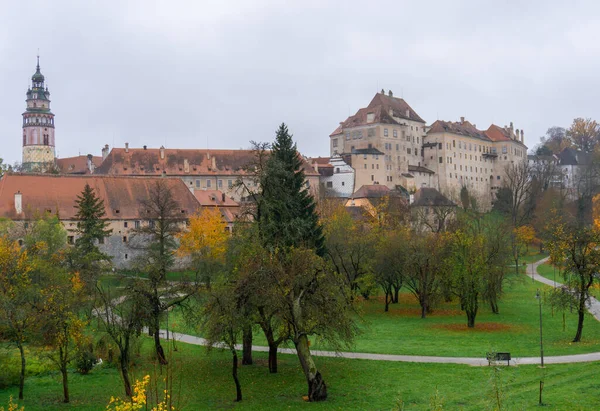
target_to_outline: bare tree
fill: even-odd
[[[526,209],[526,205],[532,193],[532,167],[528,161],[520,161],[505,165],[505,179],[504,186],[510,190],[512,195],[510,207],[510,215],[512,226],[517,227],[523,225],[530,216],[531,210]]]

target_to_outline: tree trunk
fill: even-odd
[[[308,339],[306,335],[303,334],[294,339],[294,343],[296,348],[298,357],[302,368],[308,383],[308,395],[309,401],[324,401],[327,397],[327,387],[319,371],[318,371],[311,355],[308,343]]]
[[[402,287],[394,287],[394,294],[392,303],[396,304],[399,303],[399,292],[401,288]]]
[[[495,300],[491,300],[493,301],[490,301],[491,309],[494,314],[499,314],[499,309],[496,301]]]
[[[61,366],[62,379],[63,389],[63,395],[64,397],[63,401],[64,403],[68,403],[70,402],[69,398],[68,381],[67,368],[65,363],[64,366]]]
[[[473,310],[467,310],[466,312],[468,320],[468,328],[474,328],[475,324],[475,320],[477,312],[477,310],[475,309]]]
[[[154,323],[153,325],[154,327],[154,331],[153,333],[154,337],[155,349],[157,358],[160,364],[164,365],[168,364],[160,339],[160,320],[157,312],[153,319]]]
[[[576,334],[575,339],[574,337],[573,342],[579,342],[581,341],[583,325],[585,312],[585,300],[584,298],[580,298],[580,300],[578,310],[578,322]]]
[[[241,387],[238,376],[237,372],[238,368],[238,357],[235,348],[231,350],[232,354],[232,375],[235,383],[236,389],[236,400],[234,401],[238,402],[242,401],[242,394]]]
[[[278,345],[274,343],[269,342],[269,353],[268,358],[269,372],[272,373],[277,373],[278,371],[277,357]]]
[[[252,353],[252,349],[253,335],[251,326],[246,326],[243,331],[243,346],[242,365],[253,365]]]
[[[125,392],[127,397],[132,397],[132,389],[128,371],[129,363],[128,343],[125,347],[121,352],[120,367],[123,379],[124,386]]]
[[[24,352],[24,348],[22,342],[18,341],[20,342],[17,343],[20,354],[21,362],[20,378],[19,383],[19,397],[18,395],[19,400],[23,400],[24,398],[24,387],[25,377],[26,361]]]
[[[384,312],[388,312],[389,310],[389,308],[390,300],[394,301],[393,300],[393,296],[389,294],[391,294],[391,293],[386,291],[385,296],[385,305]]]

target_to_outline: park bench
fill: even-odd
[[[487,359],[490,366],[493,362],[500,361],[507,361],[507,365],[510,366],[511,354],[507,352],[497,352],[495,353],[487,353]]]

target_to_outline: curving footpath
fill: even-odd
[[[436,363],[459,364],[474,366],[487,366],[489,361],[485,358],[457,357],[447,357],[381,354],[327,351],[318,350],[311,351],[313,356],[383,361],[407,362],[422,363]],[[558,364],[600,361],[600,352],[584,354],[544,357],[544,364]],[[200,337],[173,332],[169,332],[170,336],[177,341],[189,344],[206,346],[208,344],[206,340]],[[532,275],[534,280],[538,281],[547,285],[554,286],[554,281],[545,278],[537,274],[537,267],[545,262],[549,258],[545,258],[533,264],[532,269],[535,272],[526,275]],[[518,358],[516,357],[511,360],[511,364],[518,365],[533,365],[541,363],[540,357],[524,357]],[[594,298],[591,298],[589,310],[599,322],[600,320],[600,302]],[[281,348],[277,351],[282,354],[289,354],[296,355],[296,351],[288,348]],[[252,346],[252,350],[258,352],[268,352],[268,347],[264,346]],[[166,330],[160,330],[163,339],[166,334]],[[239,350],[243,348],[239,345],[235,347]],[[563,284],[556,283],[557,287]]]

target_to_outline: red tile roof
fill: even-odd
[[[479,139],[486,141],[491,141],[484,131],[479,130],[473,125],[469,121],[457,122],[451,122],[447,121],[437,120],[431,126],[427,134],[439,133],[443,133],[445,132],[462,135]]]
[[[30,219],[48,212],[59,215],[60,219],[74,219],[77,212],[75,205],[76,198],[83,190],[86,183],[90,185],[104,202],[107,219],[144,219],[143,212],[140,207],[141,201],[149,199],[152,187],[159,181],[164,181],[172,191],[174,197],[183,211],[182,216],[187,217],[196,211],[200,205],[182,180],[177,178],[135,177],[122,177],[87,175],[16,174],[5,174],[0,181],[0,217],[12,219]],[[15,195],[19,191],[22,195],[22,201],[23,213],[18,215],[15,209]]]
[[[359,109],[355,115],[349,117],[337,127],[335,131],[329,136],[340,135],[344,128],[348,128],[375,123],[392,124],[399,124],[403,123],[395,120],[394,117],[404,119],[416,121],[425,124],[425,122],[403,99],[387,95],[381,93],[377,93],[366,108]],[[373,114],[373,121],[369,122],[367,120],[368,114]]]
[[[57,166],[61,173],[68,174],[89,174],[89,169],[87,163],[88,159],[88,155],[80,155],[80,156],[61,158],[56,159]],[[96,168],[102,164],[102,156],[92,156],[92,162]]]
[[[117,175],[141,175],[148,176],[165,174],[169,176],[191,176],[202,175],[207,176],[230,175],[236,176],[246,174],[243,168],[254,161],[254,152],[250,150],[223,150],[191,149],[113,148],[107,157],[96,170],[94,174]],[[305,159],[303,159],[303,168],[306,176],[319,176]]]
[[[239,207],[240,205],[235,201],[228,197],[222,192],[218,190],[194,190],[194,195],[198,201],[202,206],[232,207]]]
[[[486,135],[490,140],[495,142],[500,141],[513,141],[518,143],[524,145],[520,140],[520,136],[515,136],[514,132],[511,129],[507,128],[500,127],[494,124],[492,124],[485,132]]]

